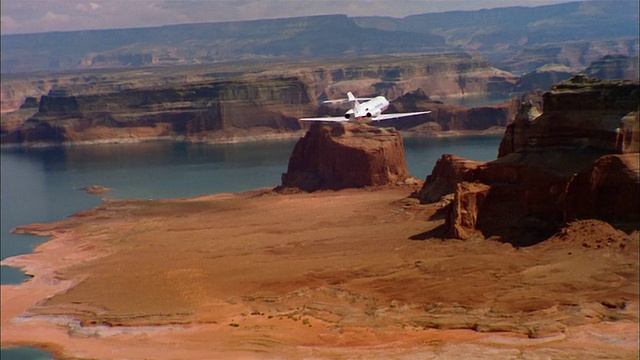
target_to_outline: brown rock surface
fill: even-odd
[[[465,159],[449,154],[444,154],[441,158],[437,160],[436,164],[432,172],[426,179],[421,190],[412,195],[420,200],[421,203],[431,203],[436,202],[446,195],[455,193],[457,186],[463,179],[466,172],[479,166],[482,162],[478,162]]]
[[[61,358],[166,358],[370,358],[512,359],[515,355],[528,358],[633,358],[638,352],[638,237],[627,237],[604,223],[575,223],[566,234],[558,233],[556,241],[525,248],[485,241],[440,241],[432,238],[445,220],[425,220],[437,211],[437,205],[420,205],[402,200],[414,187],[392,187],[378,191],[350,190],[281,195],[265,192],[214,195],[187,200],[113,201],[54,224],[34,224],[19,230],[54,237],[37,248],[35,253],[3,261],[36,276],[22,285],[2,285],[2,346],[25,344],[53,348]],[[594,233],[613,238],[618,246],[583,246],[584,241],[595,244]]]
[[[592,167],[579,173],[571,179],[564,194],[562,206],[564,210],[565,221],[592,218],[603,219],[613,223],[622,224],[637,224],[640,219],[640,171],[638,161],[638,152],[619,155],[607,155],[596,160]]]
[[[282,188],[296,188],[306,191],[314,191],[320,189],[339,189],[356,187],[379,186],[401,182],[409,178],[402,138],[398,132],[393,129],[384,129],[361,124],[342,123],[327,125],[314,122],[303,138],[298,141],[290,158],[287,173],[282,175]]]
[[[520,104],[520,105],[513,121],[507,125],[503,138],[499,146],[498,153],[498,157],[504,156],[524,147],[526,143],[526,136],[529,128],[534,120],[540,116],[541,112],[531,101],[527,101]]]
[[[591,147],[612,153],[618,153],[617,140],[617,135],[621,119],[630,113],[638,110],[639,97],[638,88],[638,82],[626,81],[605,81],[587,78],[581,75],[556,85],[548,92],[543,95],[543,108],[542,115],[536,119],[535,125],[527,131],[525,147],[542,148],[556,146],[560,146],[576,148],[583,147]]]
[[[544,94],[544,112],[539,115],[532,104],[524,104],[514,122],[508,127],[500,147],[499,158],[463,173],[462,180],[466,182],[457,188],[448,219],[449,234],[459,238],[492,237],[518,245],[531,245],[546,239],[558,230],[565,220],[593,217],[609,221],[627,230],[637,228],[638,210],[638,196],[640,189],[637,152],[630,152],[637,148],[637,124],[638,84],[624,81],[599,81],[578,76],[553,87],[552,91]],[[438,182],[459,181],[459,176]],[[628,152],[618,156],[604,156],[621,152]]]

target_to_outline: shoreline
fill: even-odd
[[[222,135],[209,138],[196,139],[198,138],[189,139],[184,136],[168,136],[146,137],[115,138],[96,140],[75,141],[59,143],[45,143],[47,142],[8,144],[0,144],[0,149],[28,149],[47,148],[104,145],[129,144],[134,144],[150,142],[173,142],[177,143],[184,142],[194,144],[220,145],[225,144],[235,144],[270,141],[284,141],[299,138],[304,136],[307,130],[304,129],[299,131],[283,132],[278,132],[270,134],[237,136],[226,136]],[[418,138],[439,138],[454,137],[477,136],[496,136],[504,133],[506,127],[495,127],[490,129],[480,130],[456,130],[426,133],[422,132],[406,131],[400,130],[399,132],[403,137]]]
[[[451,241],[410,241],[407,237],[437,228],[444,221],[436,216],[437,207],[403,200],[414,188],[407,186],[372,190],[360,189],[282,195],[259,189],[247,192],[207,195],[189,199],[108,201],[55,223],[27,225],[18,229],[52,237],[32,253],[4,260],[3,264],[20,264],[36,276],[19,285],[2,285],[2,345],[31,345],[62,356],[113,358],[144,356],[156,358],[217,356],[237,358],[320,357],[338,353],[348,357],[371,354],[373,358],[400,357],[418,353],[447,355],[453,358],[472,353],[512,354],[514,349],[535,354],[562,351],[574,352],[586,338],[589,343],[581,353],[631,354],[637,344],[637,323],[626,321],[573,324],[559,331],[552,326],[537,336],[525,335],[517,320],[507,315],[521,305],[551,324],[567,314],[560,308],[549,307],[546,290],[527,289],[528,299],[540,298],[536,304],[503,303],[516,308],[499,310],[503,300],[495,298],[494,310],[505,314],[500,321],[483,322],[474,312],[459,318],[447,308],[457,303],[477,312],[485,307],[471,294],[461,294],[456,290],[468,282],[494,294],[495,274],[504,281],[523,280],[507,266],[520,266],[522,274],[553,274],[566,256],[566,248],[556,249],[551,245],[520,251],[504,244]],[[601,254],[569,245],[579,262],[599,271],[610,268],[614,263],[602,263]],[[91,293],[107,291],[100,283],[116,289],[137,289],[122,295],[133,299],[113,299],[99,306]],[[443,313],[425,324],[424,296]],[[141,252],[153,238],[163,251],[151,254]],[[155,300],[150,311],[138,307],[142,298]],[[464,264],[485,264],[467,275]],[[441,283],[441,275],[457,278],[456,284]],[[625,317],[637,309],[637,301],[628,303]],[[175,252],[174,236],[181,237],[180,251]],[[171,348],[156,339],[173,339]],[[157,265],[153,257],[162,254],[164,260]],[[208,345],[199,341],[203,339],[219,339]],[[539,257],[548,258],[549,264],[539,264]],[[145,274],[164,274],[160,280]],[[218,227],[207,218],[225,223]],[[115,273],[103,275],[105,266]],[[452,267],[439,269],[443,264],[458,264]],[[482,330],[478,325],[499,327]],[[134,275],[126,267],[135,265]],[[164,319],[151,314],[167,314]],[[157,239],[167,232],[171,237]],[[219,285],[205,279],[218,279]],[[581,306],[591,309],[589,301]],[[128,239],[126,245],[116,239]],[[117,354],[109,355],[117,347]]]

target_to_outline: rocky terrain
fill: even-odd
[[[424,202],[438,201],[437,197],[451,193],[455,194],[449,209],[446,226],[451,236],[464,239],[491,238],[519,245],[530,245],[540,242],[555,233],[565,224],[577,219],[600,219],[628,232],[636,230],[640,214],[637,201],[640,190],[640,180],[638,166],[638,82],[592,80],[579,75],[553,87],[551,91],[545,94],[542,114],[529,103],[523,105],[515,121],[508,126],[501,144],[497,160],[480,164],[446,156],[441,159],[421,191],[415,195]]]
[[[413,15],[400,19],[381,16],[373,17],[350,17],[338,15],[217,23],[188,24],[146,28],[83,31],[30,34],[2,35],[2,73],[79,70],[83,69],[152,67],[194,64],[215,64],[225,61],[279,59],[299,60],[304,59],[358,57],[374,55],[439,53],[448,52],[475,52],[503,69],[521,74],[552,62],[576,68],[583,68],[604,55],[619,55],[636,56],[638,52],[638,3],[634,1],[584,1],[534,7],[507,7],[474,11],[461,11]]]

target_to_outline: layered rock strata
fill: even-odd
[[[164,137],[173,138],[182,137],[196,141],[209,134],[224,131],[259,129],[265,131],[295,131],[300,129],[297,119],[309,106],[310,100],[304,83],[296,78],[268,78],[264,79],[216,81],[165,88],[127,90],[105,94],[73,95],[63,91],[52,91],[40,100],[38,112],[17,129],[4,136],[3,143],[55,143]]]
[[[356,188],[370,186],[381,186],[409,179],[402,139],[399,133],[393,129],[384,129],[366,125],[349,123],[326,125],[315,123],[310,128],[303,138],[298,141],[290,158],[287,172],[282,175],[282,188],[295,188],[305,191],[315,191],[321,189],[331,189]]]
[[[456,166],[462,162],[443,162],[448,168],[437,171],[448,177],[459,178],[446,225],[451,236],[464,239],[477,237],[497,239],[519,245],[532,245],[550,236],[566,222],[577,219],[594,218],[608,221],[618,227],[630,231],[637,227],[640,186],[637,145],[638,141],[637,128],[638,84],[631,82],[612,82],[575,77],[568,81],[557,85],[544,95],[544,112],[538,117],[530,104],[524,104],[514,122],[507,129],[497,160],[471,167]],[[428,194],[436,184],[451,180],[428,181],[421,193]],[[434,200],[425,196],[422,201]]]
[[[476,168],[485,163],[468,160],[449,154],[444,154],[441,158],[437,160],[436,164],[432,172],[426,179],[421,190],[411,196],[420,199],[421,203],[433,203],[439,201],[443,196],[455,193],[458,183],[464,180],[464,174],[470,170]]]
[[[317,105],[323,100],[341,98],[349,91],[363,97],[373,94],[381,94],[391,100],[417,89],[437,97],[456,97],[465,95],[508,91],[517,79],[515,75],[493,68],[491,64],[466,54],[449,54],[437,56],[380,57],[368,58],[366,62],[349,60],[318,63],[276,63],[268,65],[253,63],[220,65],[213,69],[205,67],[183,67],[170,71],[166,69],[126,70],[67,75],[59,74],[52,78],[18,77],[2,81],[2,101],[3,117],[0,127],[1,143],[59,143],[97,141],[117,141],[159,137],[218,142],[239,137],[259,137],[264,133],[280,134],[300,129],[295,119],[304,116],[342,115],[346,110]],[[434,119],[446,130],[475,130],[494,125],[504,126],[515,110],[516,104],[505,108],[499,107],[475,109],[444,107],[433,108]],[[399,123],[399,128],[421,125],[421,123]],[[431,108],[433,103],[420,103]],[[22,104],[29,108],[19,110]]]

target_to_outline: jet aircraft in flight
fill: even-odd
[[[331,104],[352,103],[352,108],[346,111],[345,115],[341,117],[330,117],[302,118],[298,120],[303,121],[315,121],[338,122],[370,122],[388,120],[412,116],[427,114],[432,111],[413,112],[407,113],[381,114],[389,107],[389,101],[383,96],[379,96],[372,98],[357,98],[350,92],[347,93],[348,98],[343,100],[331,100],[323,102],[325,104]]]

